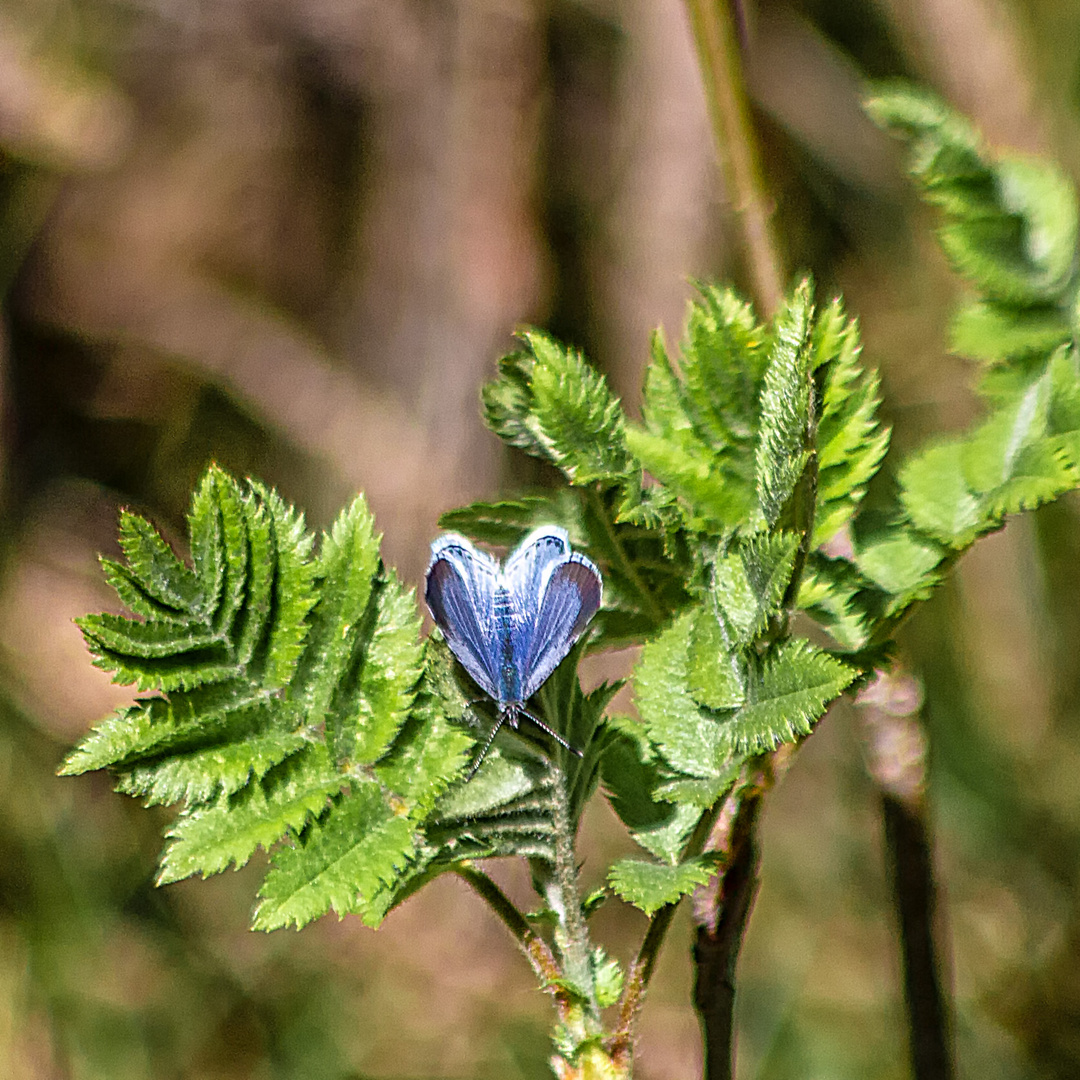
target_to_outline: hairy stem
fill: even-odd
[[[454,865],[453,871],[471,886],[478,895],[486,901],[517,941],[540,979],[546,985],[553,985],[560,976],[559,964],[548,945],[533,929],[524,916],[500,888],[487,874],[468,863]]]
[[[759,861],[756,828],[765,797],[787,770],[803,739],[751,760],[742,781],[727,795],[704,849],[719,852],[725,857],[721,873],[694,894],[694,919],[698,930],[694,951],[696,973],[694,997],[703,1032],[706,1080],[729,1080],[734,1074],[734,1042],[733,1031],[736,965],[757,890]]]
[[[739,221],[756,303],[761,311],[770,318],[779,310],[783,295],[783,265],[771,220],[772,208],[765,191],[743,78],[738,36],[730,0],[685,0],[698,54],[719,163]]]
[[[618,1024],[614,1033],[607,1043],[607,1049],[616,1066],[628,1070],[632,1059],[637,1022],[648,986],[664,939],[678,907],[677,902],[666,905],[653,914],[638,954],[627,973],[625,989],[620,1000]]]
[[[555,855],[555,883],[558,893],[558,907],[562,933],[559,945],[563,958],[563,976],[584,995],[587,1004],[586,1023],[599,1031],[599,1011],[596,1005],[593,984],[590,941],[579,895],[575,849],[575,828],[570,809],[570,796],[565,770],[559,765],[553,764],[551,769],[553,781],[552,799]]]
[[[637,955],[628,972],[619,1005],[617,1026],[606,1046],[616,1065],[629,1069],[633,1048],[637,1022],[649,983],[665,937],[679,904],[675,902],[666,905],[654,913]],[[700,854],[704,849],[724,802],[721,798],[714,806],[703,812],[682,853],[684,860]]]

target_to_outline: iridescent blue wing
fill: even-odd
[[[464,536],[445,534],[431,545],[432,557],[426,576],[425,598],[433,618],[454,654],[477,684],[493,699],[500,700],[497,686],[500,664],[500,653],[494,615],[494,597],[499,578],[499,565],[490,555],[477,549]]]
[[[509,658],[513,673],[514,699],[524,701],[530,696],[523,691],[529,675],[529,659],[532,652],[542,597],[551,573],[569,557],[571,550],[567,531],[556,526],[545,526],[530,532],[508,558],[502,570],[502,582],[506,591],[510,613]]]
[[[585,556],[571,552],[565,530],[549,527],[532,533],[505,566],[504,578],[520,617],[511,640],[511,652],[514,665],[520,675],[521,699],[526,700],[535,693],[569,651],[600,606],[603,583],[598,570]]]
[[[508,558],[502,570],[503,581],[509,593],[514,609],[519,615],[536,617],[546,580],[554,568],[564,562],[571,552],[568,534],[565,529],[555,526],[544,526],[529,533]]]

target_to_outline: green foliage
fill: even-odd
[[[430,696],[414,599],[381,564],[373,521],[362,499],[343,512],[317,551],[298,514],[257,483],[239,484],[211,467],[196,493],[189,518],[192,566],[180,561],[147,521],[125,512],[120,523],[125,563],[106,562],[106,574],[137,617],[89,616],[79,622],[98,664],[141,689],[159,691],[101,724],[70,754],[61,771],[70,774],[106,767],[117,775],[119,790],[159,803],[183,803],[162,858],[160,883],[245,865],[257,849],[275,849],[256,916],[257,926],[301,925],[328,910],[373,912],[372,904],[406,872],[416,855],[420,828],[436,799],[465,765],[468,737],[449,730],[440,712],[420,708]]]
[[[873,119],[904,137],[911,147],[911,170],[927,200],[941,208],[946,217],[938,237],[957,274],[967,279],[986,300],[1003,310],[1059,303],[1075,290],[1077,227],[1077,203],[1072,186],[1060,170],[1048,162],[1006,154],[993,161],[981,148],[979,137],[969,123],[928,92],[904,85],[883,87],[866,105]]]
[[[666,865],[628,858],[617,861],[609,870],[609,880],[613,889],[621,898],[650,915],[662,907],[675,902],[698,886],[706,884],[716,869],[717,861],[715,855],[702,855],[675,866]]]
[[[952,330],[952,347],[986,364],[979,389],[990,409],[986,418],[970,432],[935,442],[909,459],[899,470],[900,498],[884,533],[877,527],[856,541],[852,564],[880,596],[853,589],[846,609],[850,642],[852,606],[863,608],[861,641],[884,638],[910,605],[928,595],[954,557],[981,536],[1000,527],[1005,517],[1050,501],[1080,484],[1080,415],[1077,411],[1077,356],[1072,327],[1077,294],[1077,202],[1072,186],[1052,164],[1006,155],[991,157],[968,122],[925,91],[897,85],[884,87],[867,105],[872,117],[909,143],[911,169],[925,197],[944,213],[940,242],[955,269],[977,292],[958,312]]]
[[[756,449],[756,489],[761,512],[770,529],[777,524],[810,457],[815,419],[813,415],[810,373],[812,353],[810,348],[812,313],[809,283],[803,281],[777,319],[774,343],[764,377],[760,403],[760,433]]]
[[[691,306],[677,372],[658,333],[653,340],[653,358],[644,385],[644,426],[627,428],[626,442],[644,469],[663,484],[683,507],[683,516],[704,529],[714,522],[721,527],[734,527],[748,516],[755,504],[754,475],[751,455],[758,431],[758,400],[769,357],[769,335],[755,320],[750,308],[729,289],[702,287],[701,302]]]
[[[100,724],[67,759],[63,772],[112,769],[120,791],[181,808],[167,836],[159,883],[245,865],[260,847],[271,854],[254,919],[260,929],[302,925],[332,909],[376,925],[394,906],[447,869],[478,882],[472,859],[525,857],[545,907],[527,923],[499,910],[524,943],[536,926],[560,969],[555,975],[528,949],[546,987],[568,1003],[557,1044],[571,1057],[599,1048],[599,1015],[622,991],[623,971],[588,941],[583,919],[601,900],[579,902],[572,845],[586,803],[599,785],[642,852],[608,869],[612,892],[651,916],[709,881],[720,856],[704,849],[721,806],[736,804],[762,755],[807,737],[834,700],[886,662],[893,632],[914,604],[928,597],[964,549],[1005,520],[1080,485],[1080,364],[1074,339],[1077,306],[1077,208],[1072,188],[1056,170],[1036,161],[987,155],[970,125],[926,93],[891,87],[869,104],[874,118],[907,140],[919,188],[943,213],[941,246],[974,291],[953,322],[952,344],[980,362],[985,415],[972,430],[934,441],[894,470],[895,491],[875,490],[873,514],[860,512],[890,442],[878,418],[879,379],[861,365],[858,327],[837,298],[817,310],[810,281],[800,282],[768,326],[731,289],[703,284],[673,355],[657,332],[644,385],[642,423],[630,422],[603,378],[581,355],[537,331],[527,332],[482,395],[488,424],[505,441],[561,470],[567,484],[555,490],[464,507],[443,516],[443,526],[510,548],[537,525],[557,523],[603,570],[604,604],[591,628],[528,705],[582,753],[579,758],[550,740],[523,715],[516,731],[504,723],[476,776],[463,780],[474,742],[500,721],[456,664],[437,630],[422,644],[415,599],[382,564],[373,519],[359,498],[316,545],[299,516],[272,492],[210,469],[193,498],[188,565],[143,518],[125,512],[119,525],[123,562],[103,561],[106,577],[134,616],[91,615],[79,621],[97,664],[152,695]],[[632,683],[638,717],[603,717],[617,685],[582,691],[576,668],[585,652],[630,644],[642,646]],[[828,649],[792,632],[800,609],[832,637]]]
[[[812,350],[814,367],[824,372],[821,414],[817,422],[817,497],[813,536],[814,547],[828,541],[850,522],[882,460],[888,447],[890,432],[880,425],[876,415],[879,404],[879,381],[875,373],[865,372],[858,363],[861,350],[856,322],[846,319],[841,301],[836,299],[821,313],[815,326]]]
[[[537,330],[522,334],[526,350],[504,357],[500,364],[501,379],[486,386],[483,397],[488,425],[506,441],[560,467],[572,484],[586,484],[601,480],[619,480],[633,468],[625,447],[623,414],[617,398],[611,395],[602,376],[579,356]]]

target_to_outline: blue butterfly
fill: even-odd
[[[459,534],[444,534],[431,545],[432,557],[426,573],[426,602],[449,647],[471,677],[498,706],[498,720],[468,774],[469,779],[477,771],[504,721],[516,730],[523,715],[579,757],[582,753],[524,707],[571,649],[601,605],[602,579],[597,567],[584,555],[572,551],[566,530],[548,525],[530,533],[502,564]]]

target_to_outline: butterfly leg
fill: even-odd
[[[520,707],[515,711],[519,714],[524,716],[549,735],[564,748],[580,758],[583,758],[583,752],[571,744],[563,737],[546,724],[545,722],[535,715],[522,707]],[[512,718],[511,723],[516,729],[517,725]]]
[[[499,716],[481,750],[471,766],[465,778],[466,782],[471,779],[479,769],[500,729],[507,718],[506,712],[500,712]]]

